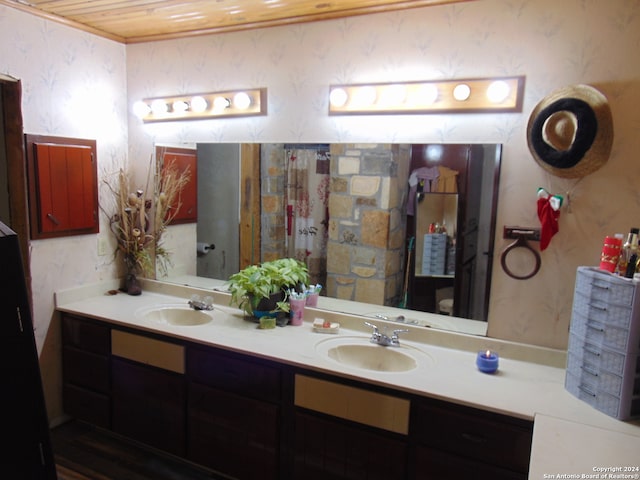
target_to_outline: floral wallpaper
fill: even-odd
[[[126,51],[124,45],[26,14],[14,9],[0,5],[0,73],[19,79],[22,86],[22,114],[25,133],[68,137],[97,139],[98,172],[101,178],[107,178],[126,162],[127,148]],[[60,328],[54,313],[54,291],[112,278],[117,275],[111,255],[98,257],[96,234],[71,237],[32,241],[30,247],[33,300],[32,308],[36,343],[39,351],[44,390],[51,420],[61,414]],[[101,214],[101,236],[109,231]],[[100,186],[100,203],[106,203],[105,189]]]
[[[469,2],[319,22],[126,46],[0,5],[0,72],[22,80],[24,132],[97,139],[100,182],[127,162],[144,174],[155,143],[211,142],[487,142],[504,144],[489,321],[489,336],[555,348],[566,348],[576,266],[597,264],[604,236],[639,226],[640,144],[640,60],[640,0],[481,0]],[[526,75],[523,113],[328,117],[326,109],[329,84],[494,76]],[[615,124],[612,156],[604,167],[579,181],[555,178],[545,173],[529,154],[525,136],[529,113],[543,97],[558,87],[585,82],[601,90],[609,99]],[[98,256],[96,235],[31,242],[35,324],[49,410],[60,414],[59,341],[53,308],[53,291],[118,276],[110,256]],[[144,125],[129,113],[136,99],[165,94],[201,92],[247,87],[268,87],[268,117]],[[567,196],[560,215],[560,230],[543,253],[540,273],[525,282],[508,277],[500,268],[499,253],[510,242],[501,238],[503,225],[540,226],[535,209],[537,187]],[[101,235],[109,235],[103,217]]]
[[[625,231],[640,222],[635,213],[639,204],[640,164],[633,159],[640,146],[639,126],[640,64],[636,51],[640,45],[640,2],[636,0],[562,0],[485,0],[285,27],[127,46],[128,103],[144,97],[250,87],[268,87],[268,117],[146,125],[130,117],[130,159],[147,157],[155,141],[270,142],[492,142],[504,144],[489,320],[489,336],[556,348],[566,348],[575,274],[578,265],[597,265],[604,235]],[[494,76],[526,75],[523,113],[383,116],[327,116],[329,84]],[[603,168],[579,181],[554,178],[540,169],[527,148],[526,129],[530,112],[542,98],[557,88],[576,83],[591,83],[608,97],[614,117],[614,143],[611,158]],[[559,218],[560,230],[543,253],[540,273],[528,280],[514,280],[501,271],[500,251],[512,242],[502,238],[503,225],[540,227],[535,203],[538,186],[567,197]],[[511,254],[509,263],[531,261]]]

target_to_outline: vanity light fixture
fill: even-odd
[[[267,88],[256,88],[256,89],[227,91],[190,95],[180,95],[157,98],[149,98],[136,102],[133,106],[133,113],[144,122],[177,121],[267,115]]]
[[[524,75],[511,77],[484,78],[384,83],[378,83],[343,85],[331,85],[329,91],[329,115],[377,114],[456,113],[521,112],[525,79]]]

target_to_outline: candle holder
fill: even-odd
[[[479,370],[484,373],[494,373],[498,370],[499,362],[499,355],[496,353],[489,350],[484,351],[480,351],[477,355],[476,364]]]

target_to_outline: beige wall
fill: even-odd
[[[576,266],[597,263],[603,237],[639,224],[637,187],[640,183],[639,84],[640,13],[637,0],[483,0],[474,2],[324,22],[137,45],[123,45],[0,6],[0,72],[22,79],[23,113],[26,133],[97,138],[101,181],[125,162],[125,156],[140,171],[146,170],[154,141],[285,142],[496,142],[504,144],[497,232],[505,225],[537,225],[534,194],[540,185],[555,193],[572,192],[571,207],[561,211],[560,231],[543,254],[540,274],[526,282],[509,279],[494,261],[489,335],[521,342],[565,348]],[[526,74],[524,110],[521,114],[370,117],[327,117],[328,84],[483,76]],[[526,147],[525,132],[529,112],[542,97],[555,88],[579,82],[594,84],[610,98],[615,126],[613,153],[606,166],[579,182],[550,178],[533,161]],[[96,235],[31,242],[35,328],[50,416],[60,414],[58,325],[53,314],[53,291],[117,276],[109,257],[98,257]],[[143,126],[126,112],[134,100],[152,95],[206,91],[263,85],[269,89],[269,115],[265,117]],[[498,236],[496,244],[499,250],[508,243]],[[101,231],[108,236],[104,217]]]

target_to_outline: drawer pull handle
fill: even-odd
[[[605,331],[604,328],[595,326],[590,324],[587,324],[587,328],[589,328],[597,331],[603,333]]]
[[[607,308],[603,306],[595,305],[590,303],[589,306],[591,308],[605,312],[607,311]]]
[[[599,288],[603,290],[609,290],[609,288],[607,285],[595,283],[596,282],[591,282],[590,285],[596,288]]]
[[[579,385],[578,388],[585,393],[595,398],[596,396],[596,394],[594,392],[582,385]]]
[[[591,346],[587,344],[584,345],[584,350],[589,353],[590,353],[599,357],[601,355],[600,351]]]
[[[588,374],[598,377],[599,375],[599,373],[591,368],[588,367],[582,364],[581,369]]]
[[[478,444],[482,443],[486,443],[487,441],[486,437],[476,434],[465,432],[461,434],[462,438],[470,442]]]

